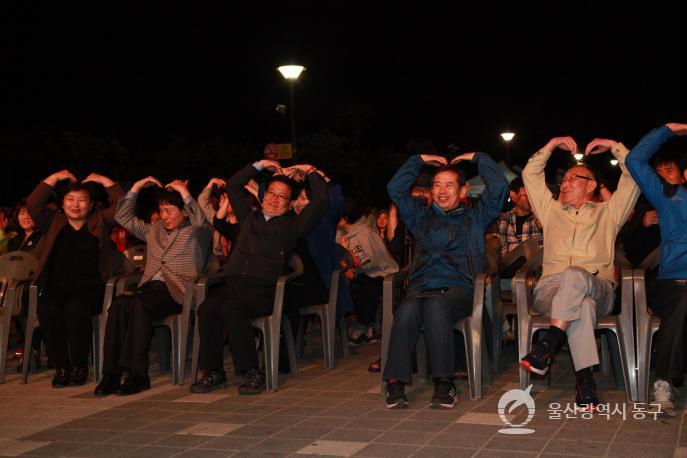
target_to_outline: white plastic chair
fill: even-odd
[[[33,279],[38,266],[38,260],[29,253],[18,251],[13,251],[0,256],[0,384],[4,383],[7,354],[11,321],[13,316],[18,315],[21,311],[21,302],[23,292]],[[30,358],[26,357],[24,366],[28,368]]]
[[[170,329],[172,354],[172,384],[181,385],[185,383],[185,369],[189,328],[191,314],[197,303],[195,295],[197,283],[211,283],[222,278],[222,272],[217,272],[218,264],[212,255],[207,264],[205,274],[187,285],[187,292],[182,305],[182,311],[178,314],[169,316],[162,320],[154,322],[153,327],[166,326]],[[114,295],[106,293],[105,302],[103,306],[103,312],[97,317],[99,330],[98,335],[98,382],[102,376],[102,366],[105,329],[109,307],[114,299],[128,289],[138,284],[143,274],[142,270],[108,280],[106,287],[114,286]],[[140,250],[135,253],[140,254]]]
[[[623,269],[620,287],[621,301],[621,309],[620,314],[598,317],[595,329],[600,330],[610,330],[615,334],[618,340],[623,375],[627,399],[633,401],[637,399],[636,361],[634,347],[633,304],[633,272],[628,269]],[[535,332],[542,329],[548,329],[550,325],[550,318],[530,310],[534,300],[533,293],[536,283],[535,272],[539,270],[543,261],[543,250],[526,268],[522,268],[515,276],[515,288],[518,316],[518,338],[519,358],[521,359],[531,350],[531,343]],[[529,385],[530,373],[523,368],[520,368],[520,385],[523,390]]]
[[[633,282],[636,324],[637,354],[637,397],[636,402],[645,403],[649,401],[648,391],[649,389],[650,367],[653,337],[660,327],[661,319],[652,313],[647,296],[646,277],[646,271],[654,269],[660,264],[660,246],[649,254],[640,265],[639,269],[633,270]]]
[[[325,368],[329,369],[333,369],[335,365],[335,356],[336,312],[339,287],[340,269],[336,269],[332,274],[331,279],[331,283],[328,303],[322,304],[312,305],[300,308],[300,316],[317,315],[320,320],[322,333],[324,360]],[[347,333],[343,317],[339,322],[344,357],[348,357],[349,353]],[[303,352],[304,338],[304,328],[301,317],[301,325],[297,336],[296,347],[298,355],[302,356]]]

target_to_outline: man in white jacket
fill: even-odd
[[[614,249],[616,236],[628,217],[639,195],[639,190],[625,166],[628,149],[620,143],[607,139],[595,139],[586,146],[585,155],[609,152],[615,157],[622,172],[616,191],[608,201],[598,202],[601,181],[594,171],[584,164],[577,164],[567,171],[562,181],[558,200],[554,199],[545,182],[544,169],[549,158],[557,148],[573,154],[577,152],[577,145],[571,137],[555,137],[530,158],[522,174],[527,193],[535,214],[543,226],[544,242],[543,273],[534,291],[534,310],[552,319],[545,339],[533,345],[532,351],[521,360],[520,365],[529,371],[544,375],[548,370],[552,359],[567,337],[576,373],[576,402],[579,408],[593,410],[599,402],[591,368],[599,363],[594,331],[597,316],[605,316],[611,313],[617,281],[614,269]]]

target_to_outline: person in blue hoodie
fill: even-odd
[[[458,398],[453,381],[454,357],[453,326],[457,321],[470,315],[472,311],[474,278],[487,268],[484,233],[489,226],[499,215],[506,198],[508,183],[499,166],[486,154],[479,152],[460,154],[452,160],[450,166],[445,157],[433,155],[416,155],[409,158],[397,172],[387,186],[388,193],[398,208],[399,215],[416,240],[416,253],[409,272],[409,284],[406,294],[394,314],[388,356],[383,378],[387,383],[386,408],[400,408],[408,406],[404,385],[411,383],[412,369],[411,356],[423,326],[435,388],[431,403],[432,408],[452,408]],[[460,204],[461,191],[465,185],[460,173],[452,165],[464,160],[475,162],[486,186],[476,206],[468,209]],[[431,190],[434,203],[425,209],[412,199],[410,188],[425,164],[440,167],[434,175]]]
[[[650,164],[650,160],[664,142],[677,135],[687,135],[687,124],[670,123],[649,131],[630,152],[626,160],[627,167],[648,201],[656,209],[660,223],[661,243],[660,247],[661,257],[658,276],[653,282],[651,308],[661,319],[657,344],[655,380],[651,388],[651,403],[660,405],[660,410],[669,416],[675,416],[676,392],[674,387],[682,384],[685,365],[684,361],[686,340],[685,333],[687,318],[687,229],[687,186],[684,182],[680,184],[671,184],[657,174]],[[687,179],[687,171],[683,163],[681,174]]]
[[[340,267],[340,261],[345,252],[335,241],[336,226],[339,220],[343,216],[345,199],[340,185],[334,183],[323,172],[319,171],[328,186],[328,207],[327,211],[320,221],[305,237],[298,242],[294,250],[304,264],[304,274],[299,278],[289,283],[286,292],[286,302],[284,312],[290,319],[294,336],[298,333],[299,320],[301,307],[328,302],[332,273]],[[336,319],[353,310],[354,306],[345,278],[340,275],[336,308]],[[298,216],[310,202],[311,192],[309,186],[304,182],[303,187],[292,204],[293,210]],[[289,173],[288,167],[283,173]]]

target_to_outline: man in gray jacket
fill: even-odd
[[[374,336],[374,324],[376,320],[379,298],[382,293],[382,284],[384,276],[398,271],[399,267],[379,235],[367,223],[360,200],[350,197],[347,201],[344,216],[340,226],[346,232],[340,243],[348,250],[351,261],[348,269],[344,270],[344,276],[350,280],[349,289],[355,306],[356,322],[351,327],[349,334],[349,344],[356,346],[369,342]]]

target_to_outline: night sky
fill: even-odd
[[[64,2],[4,1],[0,6],[0,135],[11,138],[49,131],[78,131],[117,141],[140,159],[177,137],[199,142],[221,137],[227,144],[260,146],[268,142],[289,142],[289,120],[275,111],[276,104],[288,104],[288,87],[274,67],[293,62],[307,67],[296,88],[297,134],[310,135],[324,129],[357,133],[365,147],[403,150],[412,141],[430,141],[441,153],[449,144],[503,155],[505,148],[497,133],[507,129],[517,133],[510,152],[515,163],[524,164],[527,157],[552,136],[571,134],[583,145],[596,136],[614,138],[631,147],[647,130],[667,121],[687,122],[687,98],[685,90],[685,11],[657,5],[650,10],[615,9],[610,2],[570,2],[568,7],[549,8],[545,2],[480,2],[480,8],[435,9],[425,6],[379,10],[336,1],[331,8],[297,6],[293,3],[247,12],[224,3],[188,2],[184,8],[161,4],[123,6],[120,2],[68,5]],[[61,168],[60,158],[54,158],[54,169]]]

